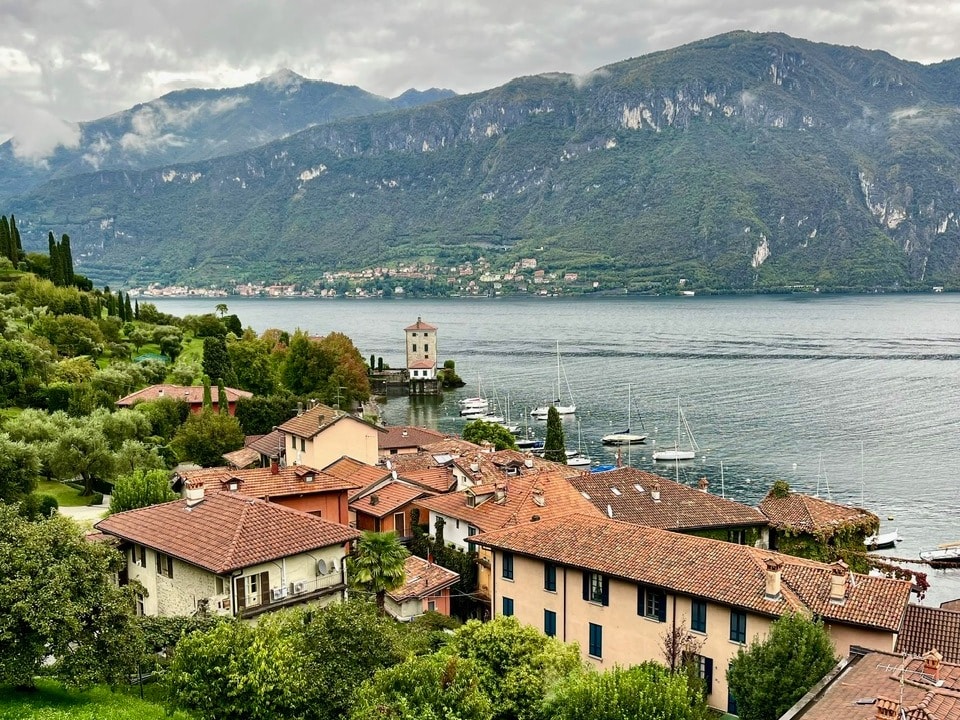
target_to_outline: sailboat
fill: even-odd
[[[628,410],[627,415],[627,426],[625,430],[621,432],[604,435],[601,439],[601,444],[615,446],[643,443],[646,439],[646,435],[639,435],[632,433],[630,429],[631,423],[631,403],[630,386],[628,383],[627,406]]]
[[[655,452],[651,455],[654,461],[674,461],[695,459],[699,447],[690,429],[682,410],[678,396],[677,407],[678,416],[677,427],[677,437],[674,448]],[[689,446],[681,444],[683,436],[685,436]]]
[[[578,450],[572,453],[567,450],[567,466],[582,467],[590,466],[592,462],[591,458],[582,454],[582,434],[579,419],[578,422]]]
[[[480,378],[478,374],[478,395],[474,397],[461,398],[458,402],[460,409],[461,416],[474,415],[481,415],[487,412],[488,404],[488,400],[484,395]]]
[[[559,347],[559,341],[557,341],[557,398],[555,402],[550,405],[538,407],[531,411],[530,415],[541,420],[547,417],[550,407],[555,407],[559,415],[567,415],[574,414],[576,410],[576,406],[573,401],[572,396],[561,361],[561,357]],[[561,376],[566,386],[568,399],[570,403],[566,405],[562,404],[560,395],[561,389]]]

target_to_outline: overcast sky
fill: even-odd
[[[76,142],[76,121],[92,120],[185,87],[230,87],[245,84],[285,67],[310,78],[355,85],[387,97],[411,88],[445,87],[461,93],[493,88],[517,76],[553,71],[584,73],[599,66],[733,30],[778,31],[809,40],[884,50],[900,58],[928,63],[960,56],[960,2],[937,0],[813,0],[782,4],[772,0],[586,0],[573,3],[536,0],[125,0],[0,0],[0,141],[13,135],[34,157],[49,151],[58,142]]]

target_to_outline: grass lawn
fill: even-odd
[[[0,720],[189,720],[189,716],[179,711],[168,716],[161,703],[149,700],[141,700],[137,688],[128,688],[115,693],[106,688],[98,687],[85,692],[69,691],[50,681],[40,681],[35,692],[21,692],[8,688],[0,687]]]
[[[54,496],[61,507],[68,507],[89,506],[94,496],[81,496],[79,491],[66,485],[62,482],[41,480],[38,483],[36,492],[40,494],[48,494]]]

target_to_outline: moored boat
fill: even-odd
[[[865,537],[864,543],[868,551],[886,549],[891,549],[895,547],[897,543],[902,541],[902,537],[899,534],[898,529],[883,533],[878,533]]]

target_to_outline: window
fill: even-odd
[[[428,612],[431,612],[436,611],[436,602],[432,600],[430,600],[427,604],[427,608]]]
[[[602,626],[590,622],[589,627],[589,638],[588,651],[590,656],[597,658],[602,658]]]
[[[728,542],[742,545],[746,544],[746,529],[730,529],[728,532]]]
[[[414,343],[412,345],[412,352],[417,352],[417,345],[418,344]]]
[[[638,599],[637,612],[640,616],[660,622],[666,622],[666,595],[664,591],[653,588],[642,586],[638,586]]]
[[[548,637],[556,637],[556,613],[553,611],[544,609],[544,632]]]
[[[138,592],[135,597],[135,614],[138,616],[144,616],[144,596]]]
[[[156,556],[157,574],[161,575],[173,579],[173,558],[157,551]]]
[[[583,572],[583,599],[592,602],[601,604],[605,606],[609,605],[609,579],[600,573]]]
[[[292,450],[296,450],[296,440],[297,440],[295,436],[291,436],[290,439],[291,443],[291,448]]]
[[[224,595],[226,590],[226,586],[224,578],[217,576],[215,579],[215,595]]]
[[[502,597],[502,616],[513,616],[514,612],[514,599],[507,597]]]
[[[146,568],[146,548],[141,545],[131,545],[131,563]]]
[[[246,606],[254,606],[260,604],[260,576],[255,574],[245,577],[245,600]]]
[[[707,606],[706,601],[695,599],[691,601],[691,630],[697,632],[706,633],[706,620]]]
[[[737,643],[746,644],[746,613],[744,612],[731,610],[730,617],[730,640]]]
[[[472,525],[468,525],[467,530],[467,537],[478,534],[478,529]],[[477,552],[477,546],[473,543],[468,541],[467,544],[468,552],[473,553]],[[459,529],[459,519],[457,522],[457,526]]]
[[[504,552],[502,562],[502,577],[506,579],[513,580],[514,576],[514,557],[512,553]]]
[[[302,438],[300,440],[300,447],[301,451],[305,451],[305,440],[306,439]]]
[[[713,659],[699,655],[693,656],[694,666],[696,668],[698,676],[704,681],[705,689],[705,694],[709,695],[712,693],[713,677]]]
[[[428,352],[429,352],[429,345],[426,343],[425,342],[423,350],[425,353]]]
[[[556,592],[556,566],[552,564],[548,563],[544,565],[544,589],[551,592]]]

